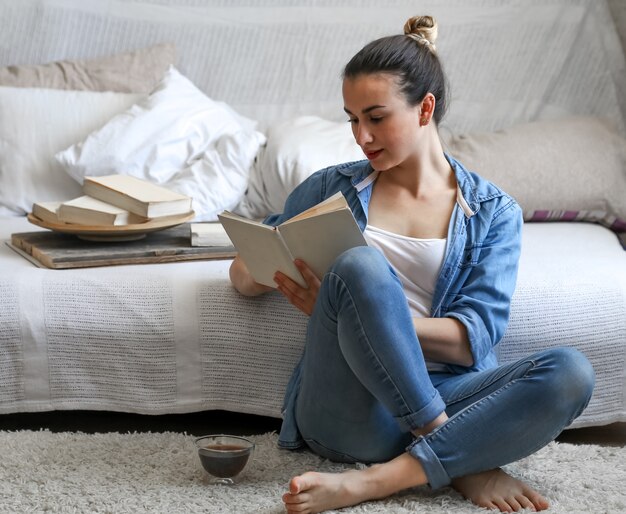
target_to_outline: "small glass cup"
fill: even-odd
[[[222,485],[230,485],[234,484],[233,478],[240,474],[246,466],[250,456],[254,448],[254,443],[243,437],[221,434],[201,436],[195,440],[202,466],[208,473],[214,477],[211,483]]]

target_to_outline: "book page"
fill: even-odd
[[[41,220],[53,223],[58,223],[59,221],[57,212],[62,202],[58,201],[53,201],[49,202],[38,202],[34,203],[32,209],[32,213]]]
[[[349,208],[345,208],[338,211],[329,212],[308,218],[298,220],[293,223],[280,225],[279,230],[294,258],[299,258],[305,261],[320,280],[338,256],[346,250],[356,246],[368,246]]]
[[[306,283],[293,262],[293,259],[282,238],[278,231],[273,227],[224,212],[218,217],[232,242],[255,280],[259,283],[272,287],[276,287],[273,277],[276,271],[281,271],[305,288]]]
[[[349,207],[342,192],[340,191],[323,201],[282,223],[282,225],[288,224],[293,222],[320,214],[326,212],[330,212]]]

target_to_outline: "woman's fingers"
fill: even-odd
[[[317,277],[304,261],[296,258],[295,264],[305,280],[307,287],[303,287],[281,272],[276,272],[274,279],[277,284],[277,289],[297,308],[309,316],[312,312],[320,286],[320,281]]]
[[[312,287],[319,291],[320,281],[308,265],[304,261],[300,259],[295,259],[294,263],[301,273],[310,289]]]
[[[274,279],[277,285],[277,289],[287,298],[290,303],[303,312],[308,315],[310,315],[312,311],[307,301],[307,289],[303,288],[298,284],[285,275],[280,275],[277,273]]]

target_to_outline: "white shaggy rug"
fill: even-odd
[[[0,513],[44,512],[49,513],[207,513],[266,514],[283,512],[281,498],[290,477],[307,470],[336,471],[347,468],[321,459],[308,452],[289,452],[276,449],[276,434],[252,435],[256,448],[252,461],[233,487],[211,485],[197,458],[193,436],[177,433],[88,434],[20,431],[0,433]],[[550,499],[552,513],[626,513],[626,448],[552,443],[537,454],[507,468],[509,472],[524,479]],[[411,490],[383,501],[369,502],[353,508],[342,509],[340,513],[469,513],[487,512],[471,505],[450,488],[435,492],[424,487]]]

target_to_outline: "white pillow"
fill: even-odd
[[[194,84],[171,67],[154,91],[143,101],[115,117],[85,140],[57,154],[57,158],[71,176],[81,184],[84,176],[99,176],[115,173],[125,174],[151,181],[192,197],[197,220],[217,220],[217,213],[225,209],[232,209],[241,199],[247,187],[249,172],[260,145],[265,141],[264,136],[255,130],[255,122],[237,114],[225,103],[212,100],[203,94]]]
[[[0,215],[23,215],[30,212],[34,202],[73,199],[81,194],[81,187],[68,177],[54,157],[56,152],[85,137],[113,116],[123,111],[145,96],[137,94],[104,92],[73,91],[32,88],[0,87]]]
[[[304,116],[280,123],[268,129],[266,146],[260,151],[250,177],[248,189],[240,204],[235,208],[235,212],[248,217],[257,218],[273,213],[282,212],[286,198],[293,189],[314,172],[332,165],[364,159],[363,152],[356,143],[349,123],[328,121],[315,116]]]

